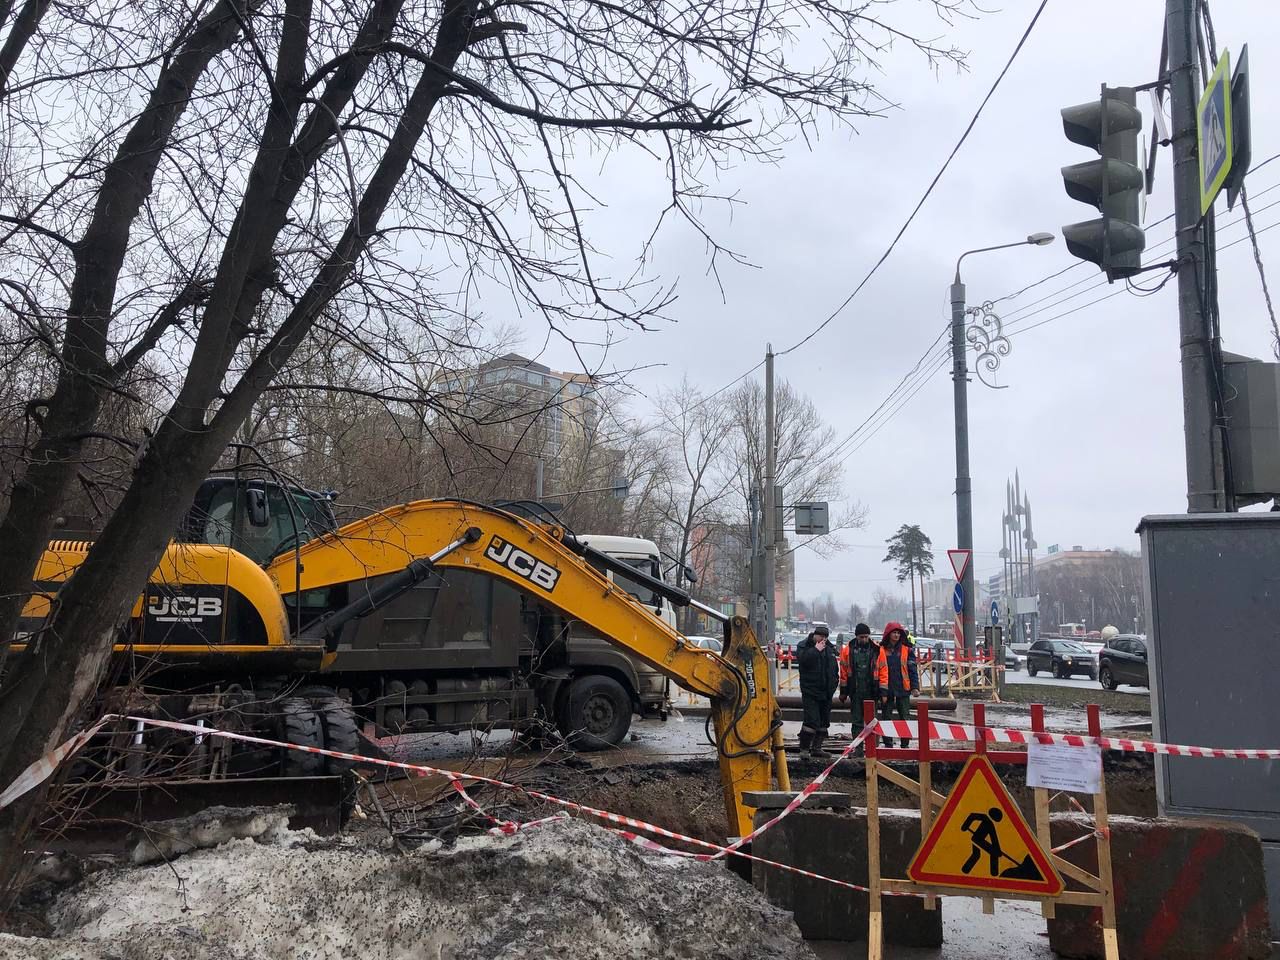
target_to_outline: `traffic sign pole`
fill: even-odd
[[[1176,261],[1186,267],[1177,271],[1184,433],[1188,513],[1221,512],[1231,509],[1225,487],[1224,460],[1220,437],[1214,426],[1212,348],[1205,335],[1206,324],[1201,305],[1201,278],[1206,274],[1206,240],[1212,229],[1212,217],[1201,225],[1200,174],[1197,153],[1197,123],[1199,60],[1195,37],[1195,0],[1166,0],[1166,35],[1170,98],[1171,136],[1174,170]]]

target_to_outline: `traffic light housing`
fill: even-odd
[[[1143,120],[1133,88],[1104,86],[1098,101],[1062,108],[1061,113],[1067,139],[1098,151],[1100,159],[1063,167],[1061,171],[1068,196],[1097,208],[1103,216],[1061,228],[1069,253],[1101,266],[1110,281],[1133,275],[1141,270],[1141,255],[1146,241],[1141,225],[1141,192],[1145,181],[1139,164],[1138,139]]]

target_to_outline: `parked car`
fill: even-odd
[[[1149,687],[1149,674],[1146,643],[1143,638],[1136,635],[1120,635],[1111,639],[1100,654],[1098,678],[1103,688],[1109,690],[1115,690],[1121,683]]]
[[[1021,670],[1026,662],[1026,656],[1017,652],[1012,646],[1006,645],[1004,649],[1004,656],[1006,672],[1016,672]]]
[[[1032,644],[1027,653],[1027,669],[1030,676],[1034,677],[1042,670],[1060,678],[1066,678],[1078,674],[1084,675],[1091,679],[1097,679],[1097,657],[1078,641],[1066,640],[1039,640]]]
[[[689,643],[700,648],[709,650],[716,653],[721,653],[723,648],[722,642],[718,637],[700,636],[689,636],[685,638]]]

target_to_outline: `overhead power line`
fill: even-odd
[[[793,345],[775,355],[783,356],[800,348],[828,326],[854,299],[888,258],[925,203],[974,128],[983,111],[1025,44],[1049,0],[1042,0],[1007,61],[974,113],[965,129],[938,171],[928,185],[919,200],[881,256],[843,302],[816,327]]]

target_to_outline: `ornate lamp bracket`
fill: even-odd
[[[1002,321],[994,310],[994,304],[987,300],[979,307],[971,307],[965,312],[975,319],[965,329],[965,339],[976,354],[974,364],[979,378],[988,388],[1003,389],[1008,385],[1000,385],[988,380],[986,374],[993,374],[999,369],[1002,359],[1012,351],[1010,341],[1003,333]]]

